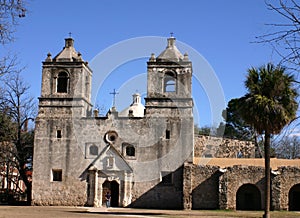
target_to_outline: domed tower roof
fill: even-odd
[[[139,93],[135,93],[134,95],[133,93],[133,101],[131,105],[127,108],[120,112],[119,115],[121,117],[144,117],[144,111],[145,107],[144,106],[141,102],[141,97]]]
[[[168,44],[166,48],[156,59],[158,61],[165,61],[180,62],[178,61],[183,60],[184,57],[178,49],[175,44],[176,40],[177,39],[172,36],[169,38],[168,39]]]
[[[76,51],[74,47],[74,42],[73,38],[66,38],[65,41],[65,46],[62,51],[53,58],[53,61],[60,62],[69,62],[78,61],[82,61],[81,54],[81,53]]]

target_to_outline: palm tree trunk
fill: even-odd
[[[270,201],[271,187],[270,162],[270,132],[269,134],[266,130],[265,135],[265,141],[264,145],[265,151],[265,212],[263,217],[266,218],[270,218]]]

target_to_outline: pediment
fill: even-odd
[[[96,168],[96,169],[104,172],[107,171],[112,171],[110,172],[117,171],[131,172],[133,171],[129,164],[127,162],[123,157],[112,145],[108,145],[108,146],[104,148],[98,156],[92,163],[91,167]]]

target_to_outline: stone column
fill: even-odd
[[[276,176],[279,175],[278,171],[271,171],[271,194],[272,198],[271,205],[271,210],[282,210],[281,205],[281,183],[280,176]]]
[[[186,210],[191,210],[192,208],[192,167],[193,165],[189,163],[185,162],[183,166],[183,209]]]
[[[227,177],[225,172],[224,174],[222,174],[219,178],[219,209],[225,210],[223,209],[228,209],[227,194],[228,196],[227,189]]]
[[[88,171],[89,173],[89,188],[88,192],[89,192],[87,204],[90,206],[94,206],[95,207],[99,206],[98,195],[98,172],[97,168],[93,167],[90,167]]]

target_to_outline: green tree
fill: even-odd
[[[270,144],[271,134],[279,134],[283,127],[295,119],[298,106],[296,99],[298,95],[297,91],[292,84],[295,82],[293,75],[287,74],[285,68],[268,63],[267,65],[257,68],[252,68],[248,70],[248,74],[245,83],[248,93],[239,99],[239,105],[240,113],[245,122],[254,127],[259,134],[264,134],[265,172],[265,212],[264,217],[270,217]]]
[[[238,107],[239,109],[239,99],[231,99],[228,103],[226,110],[223,110],[222,115],[225,121],[226,122],[220,124],[218,129],[223,128],[225,128],[224,133],[224,137],[237,139],[242,140],[253,140],[254,138],[255,132],[251,125],[247,124],[241,116]]]

